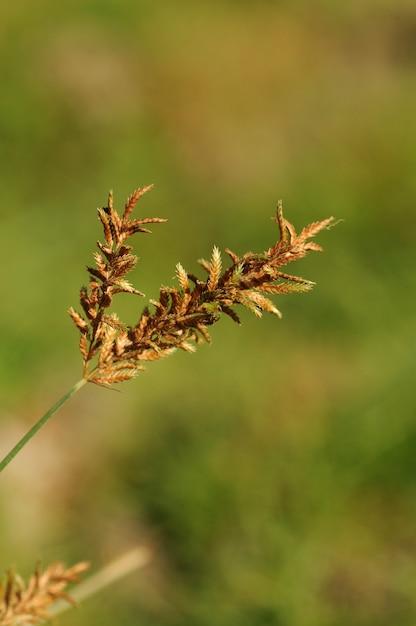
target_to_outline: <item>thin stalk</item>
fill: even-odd
[[[151,561],[152,555],[150,549],[144,546],[138,546],[109,564],[79,584],[70,591],[70,595],[77,603],[88,598],[92,595],[101,591],[127,575],[148,565]],[[63,600],[58,599],[48,611],[49,614],[55,616],[73,607]]]
[[[76,393],[87,381],[85,378],[80,380],[65,394],[34,424],[21,439],[5,457],[0,463],[0,472],[2,472],[5,468],[19,452],[48,420],[58,411],[60,407]]]

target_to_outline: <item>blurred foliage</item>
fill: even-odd
[[[286,217],[298,227],[333,214],[344,221],[318,239],[326,251],[302,261],[299,273],[319,283],[312,293],[279,299],[284,319],[244,317],[241,329],[226,319],[213,331],[213,345],[192,355],[179,354],[152,368],[117,394],[87,387],[31,444],[2,476],[0,526],[4,570],[15,563],[29,572],[36,560],[92,560],[97,567],[137,543],[149,544],[155,553],[153,564],[61,618],[61,624],[284,626],[405,625],[416,622],[416,521],[414,305],[416,118],[416,8],[411,1],[319,2],[151,2],[124,0],[18,1],[0,6],[0,151],[2,280],[0,373],[2,384],[2,446],[6,450],[29,425],[82,374],[76,334],[65,310],[76,303],[100,230],[95,211],[113,187],[117,207],[138,185],[157,184],[140,204],[141,214],[167,217],[169,222],[135,241],[140,260],[134,285],[153,298],[160,284],[172,283],[177,260],[192,272],[197,258],[209,256],[214,244],[240,252],[266,249],[275,238],[271,218],[277,198],[283,197]],[[120,316],[135,322],[141,310],[125,311],[120,297]]]

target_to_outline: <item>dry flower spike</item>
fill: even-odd
[[[230,250],[226,250],[232,264],[224,272],[220,250],[215,246],[209,261],[202,259],[199,262],[208,274],[205,281],[187,272],[179,262],[176,267],[176,276],[180,287],[160,287],[159,300],[150,300],[155,310],[145,307],[135,326],[129,326],[121,322],[115,313],[106,313],[115,294],[122,292],[143,295],[126,280],[127,275],[139,261],[125,241],[137,232],[149,232],[144,225],[167,221],[160,218],[129,219],[137,202],[152,186],[138,188],[127,200],[122,216],[114,209],[112,192],[110,192],[107,206],[97,211],[103,227],[105,243],[97,242],[100,253],[94,253],[95,267],[87,267],[90,277],[89,286],[81,288],[80,301],[84,317],[70,307],[69,313],[80,332],[80,349],[84,364],[84,379],[99,385],[108,386],[133,378],[144,368],[144,362],[166,357],[179,348],[190,352],[195,350],[195,344],[210,340],[208,328],[218,321],[222,313],[241,323],[234,306],[242,305],[260,317],[264,311],[281,316],[279,311],[267,296],[307,291],[315,285],[311,281],[283,272],[281,268],[304,257],[309,251],[322,251],[321,247],[310,239],[333,224],[334,218],[312,223],[297,234],[293,225],[283,218],[282,203],[278,203],[275,220],[278,225],[280,236],[278,241],[262,254],[248,252],[240,257]]]
[[[51,618],[47,610],[57,599],[63,599],[74,605],[75,603],[65,590],[69,583],[79,582],[79,575],[89,568],[89,563],[81,562],[67,569],[61,561],[50,565],[43,573],[39,566],[26,584],[20,576],[11,571],[6,576],[4,582],[0,584],[0,626],[13,626],[19,624],[34,624],[41,623]]]

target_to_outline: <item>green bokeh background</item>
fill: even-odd
[[[330,215],[342,220],[334,230],[318,235],[326,253],[303,260],[295,270],[318,283],[313,293],[279,298],[283,321],[267,316],[260,321],[244,311],[242,328],[225,319],[212,331],[213,345],[154,364],[120,394],[89,386],[77,394],[1,476],[0,546],[3,569],[13,565],[28,575],[36,562],[92,560],[95,570],[138,544],[153,550],[152,563],[58,619],[62,625],[141,626],[315,626],[408,625],[416,623],[416,460],[415,343],[416,143],[416,7],[410,0],[221,2],[102,0],[17,0],[0,6],[0,162],[2,285],[0,316],[1,446],[3,452],[82,375],[77,333],[65,311],[76,302],[101,231],[95,211],[112,187],[118,207],[137,186],[155,182],[155,189],[139,202],[141,215],[168,217],[168,224],[154,226],[152,235],[135,238],[140,261],[132,282],[149,297],[156,297],[160,284],[172,284],[177,261],[197,272],[196,258],[209,256],[214,244],[241,252],[266,249],[275,240],[276,228],[270,221],[277,199],[283,198],[286,217],[298,227]],[[129,323],[136,321],[144,302],[121,295],[117,312]]]

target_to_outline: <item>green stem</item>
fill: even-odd
[[[19,452],[30,440],[43,425],[57,412],[59,408],[77,392],[87,381],[85,378],[80,380],[65,394],[34,424],[14,447],[4,458],[0,463],[0,472],[2,472],[5,468]]]

